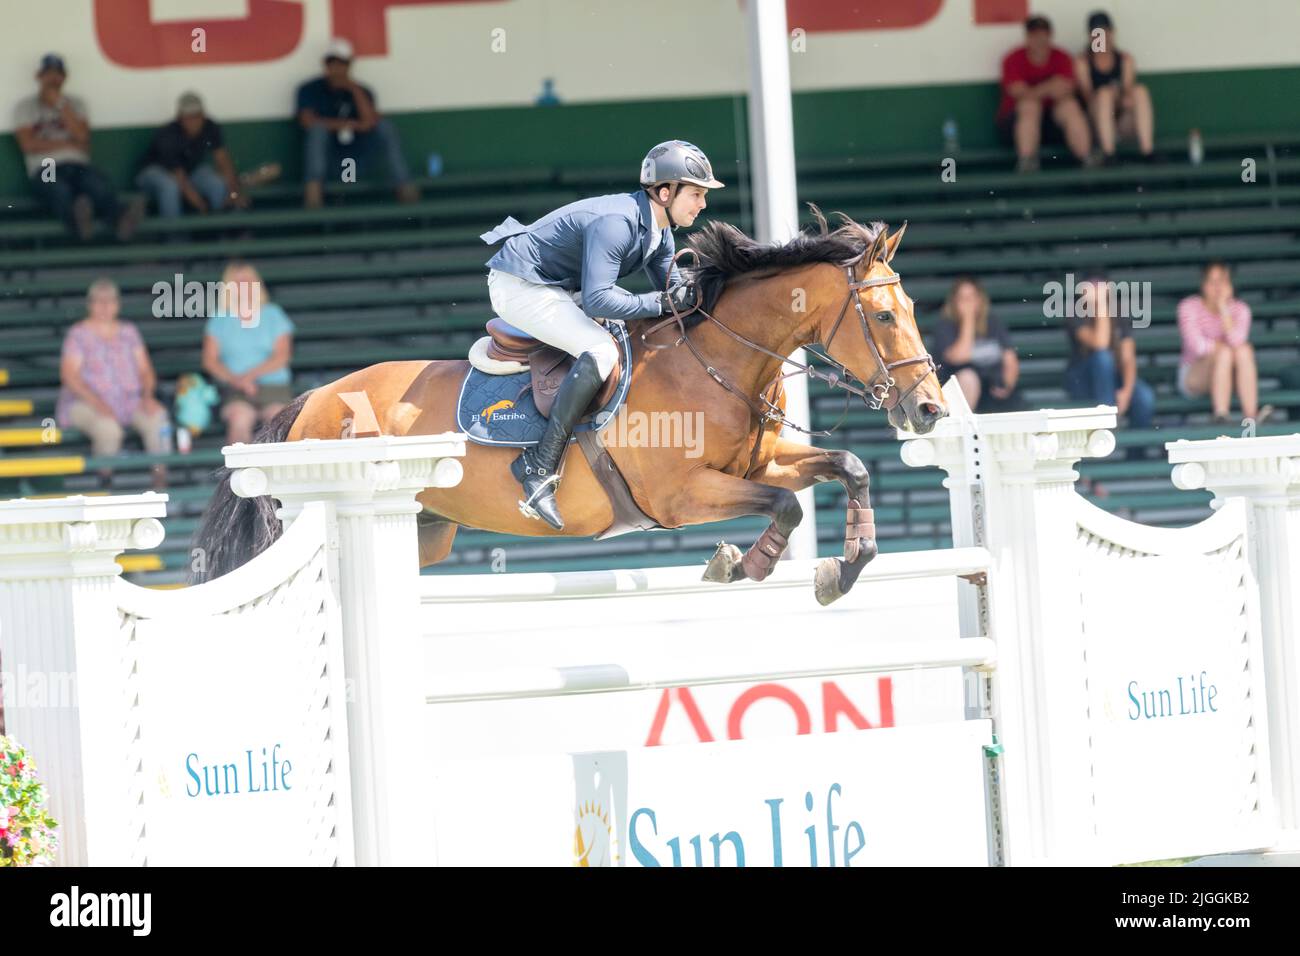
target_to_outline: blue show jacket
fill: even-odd
[[[536,283],[559,286],[568,291],[582,291],[582,310],[591,318],[639,319],[660,316],[659,292],[664,289],[675,246],[671,228],[661,230],[659,244],[647,261],[646,255],[655,226],[648,195],[642,190],[583,199],[566,205],[526,226],[511,217],[480,237],[489,245],[505,240],[502,246],[486,263],[488,267]],[[636,295],[618,287],[617,282],[638,267],[644,268],[655,292]],[[674,285],[682,279],[676,267],[671,268]]]

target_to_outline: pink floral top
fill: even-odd
[[[142,386],[135,354],[144,344],[136,325],[126,321],[118,321],[115,335],[107,339],[96,332],[87,319],[71,326],[64,338],[62,356],[77,355],[81,358],[80,375],[87,386],[111,408],[117,421],[124,425],[129,424],[142,399]],[[69,426],[68,411],[78,397],[65,385],[61,388],[56,408],[56,420],[62,428]]]

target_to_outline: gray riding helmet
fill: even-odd
[[[710,161],[699,147],[681,140],[663,142],[651,149],[641,164],[640,185],[647,187],[669,182],[687,183],[711,189],[724,188],[724,184],[714,178]]]

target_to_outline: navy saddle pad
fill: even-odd
[[[539,412],[533,400],[530,370],[502,375],[488,374],[471,367],[462,385],[457,405],[457,426],[471,441],[482,444],[521,447],[535,445],[541,438],[548,420]],[[595,413],[584,418],[575,428],[575,432],[594,430],[599,431],[612,421],[629,388],[631,375],[631,353],[630,338],[624,323],[619,320],[607,320],[606,325],[618,344],[622,356],[620,379],[612,398]]]

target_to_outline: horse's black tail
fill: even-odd
[[[242,499],[230,489],[230,470],[223,466],[214,472],[218,485],[191,542],[191,567],[188,583],[195,584],[224,575],[268,548],[281,535],[281,524],[275,514],[276,506],[270,495]],[[262,427],[253,438],[254,443],[284,442],[311,391],[298,396]]]

